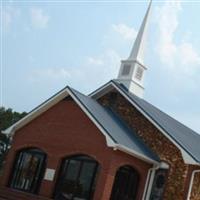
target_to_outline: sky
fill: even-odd
[[[120,66],[120,60],[127,58],[129,54],[148,5],[148,1],[49,1],[2,0],[1,5],[1,94],[0,92],[1,106],[20,112],[24,111],[28,112],[67,85],[72,87],[84,93],[88,94],[110,80],[117,78],[118,71]],[[145,75],[145,93],[143,98],[196,131],[200,134],[200,31],[199,20],[200,1],[154,1],[152,7],[145,54],[145,64],[148,69]]]

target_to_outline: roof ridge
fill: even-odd
[[[142,98],[140,98],[134,94],[131,93],[126,90],[127,89],[121,88],[130,94],[132,96],[133,96],[139,100],[144,102],[145,103],[149,104],[150,105],[155,109],[161,113],[165,115],[172,120],[176,121],[178,123],[186,128],[191,130],[192,132],[196,134],[200,137],[200,134],[195,131],[191,128],[187,126],[183,123],[176,119],[166,112],[162,110],[148,101]],[[118,81],[115,80],[111,80],[115,83]],[[121,83],[116,83],[119,84]]]

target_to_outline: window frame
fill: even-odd
[[[17,152],[15,156],[12,168],[8,182],[8,187],[13,189],[16,190],[37,195],[39,192],[41,184],[45,174],[46,165],[47,160],[47,156],[45,152],[44,152],[38,148],[25,148],[27,149],[22,149]],[[34,177],[32,181],[31,188],[27,189],[17,187],[16,185],[19,180],[20,180],[20,176],[22,172],[22,168],[21,170],[20,168],[25,165],[22,163],[26,160],[23,158],[27,155],[25,154],[33,156],[38,155],[35,157],[39,158],[39,163],[37,163],[36,171],[37,171],[39,167],[38,178],[39,179],[35,179],[36,177],[34,176],[38,173],[36,172],[35,172],[33,177]],[[28,168],[30,168],[30,163],[29,166]],[[31,189],[33,186],[33,190]]]
[[[127,185],[123,188],[126,188],[126,191],[123,192],[126,192],[122,195],[125,195],[127,198],[127,195],[131,195],[132,196],[128,196],[132,199],[136,199],[138,195],[139,191],[140,179],[140,175],[138,171],[134,168],[133,167],[128,165],[125,165],[118,168],[115,174],[115,176],[113,184],[111,193],[110,200],[115,200],[116,198],[122,200],[124,200],[120,198],[123,196],[118,196],[119,192],[117,189],[120,187],[121,188],[120,184],[122,180],[119,179],[126,179],[127,182],[124,184]],[[119,177],[123,174],[124,176],[126,173],[126,176],[122,177]],[[128,179],[127,180],[127,174],[129,175]],[[132,176],[133,176],[132,179],[131,176]],[[132,193],[129,192],[133,191],[132,192]],[[135,178],[134,180],[133,177]]]
[[[150,199],[154,198],[156,194],[156,198],[159,198],[160,200],[164,198],[163,197],[164,195],[167,182],[167,179],[169,171],[168,169],[164,169],[160,168],[156,170],[154,178],[152,185],[150,196]],[[164,182],[162,186],[162,189],[159,189],[163,191],[159,194],[156,193],[156,186],[159,176],[162,176],[164,178]],[[157,196],[158,195],[160,196]]]
[[[83,168],[84,163],[95,163],[95,165],[92,176],[91,181],[90,179],[89,195],[87,200],[92,200],[95,192],[95,189],[98,176],[100,167],[99,163],[93,158],[87,155],[83,155],[78,154],[80,155],[76,155],[65,157],[61,162],[59,172],[57,178],[56,184],[53,196],[54,199],[58,199],[56,197],[56,195],[59,195],[59,190],[61,190],[62,184],[63,180],[64,182],[63,176],[67,174],[67,169],[69,166],[71,160],[81,161],[80,166],[77,174],[78,174],[76,178],[76,183],[79,179],[80,181],[81,172]],[[77,194],[72,194],[75,195]]]

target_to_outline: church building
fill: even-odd
[[[128,59],[121,61],[118,77],[106,83],[87,96],[68,86],[64,88],[34,109],[25,117],[3,132],[12,136],[12,144],[7,156],[0,187],[0,199],[13,200],[138,200],[200,200],[200,135],[152,105],[143,98],[144,89],[143,82],[146,69],[144,62],[144,47],[151,7],[151,1]]]

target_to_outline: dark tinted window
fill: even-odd
[[[137,191],[139,182],[139,176],[137,172],[131,167],[127,166],[120,167],[116,174],[112,191],[111,200],[135,200],[137,195]]]
[[[164,189],[166,181],[167,170],[162,169],[158,169],[160,170],[157,170],[155,176],[153,185],[151,195],[150,200],[162,200],[163,198]]]
[[[125,76],[129,75],[131,69],[131,65],[129,64],[124,64],[122,72],[122,75]]]
[[[65,159],[64,161],[63,161],[59,178],[55,194],[55,199],[62,200],[76,200],[74,199],[88,200],[92,199],[95,187],[95,181],[97,173],[98,168],[98,164],[96,161],[89,157],[85,156],[76,156]]]
[[[16,189],[32,193],[37,193],[39,186],[44,174],[45,166],[45,158],[46,158],[45,154],[41,151],[37,149],[25,149],[27,150],[20,151],[17,155],[13,168],[12,177],[11,175],[10,183],[10,187]]]

